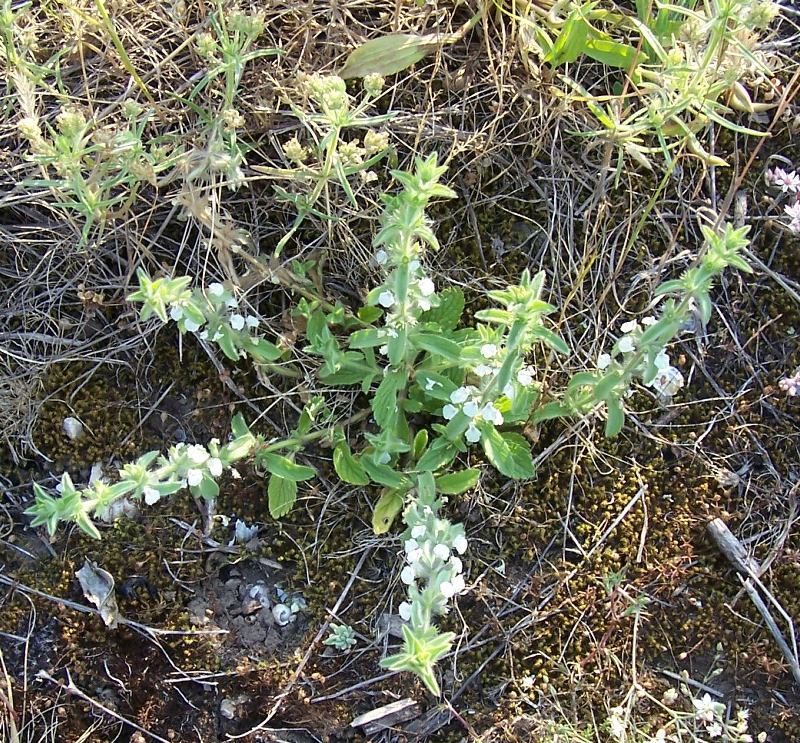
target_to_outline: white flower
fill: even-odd
[[[455,594],[455,590],[452,584],[448,581],[443,581],[440,585],[440,591],[442,595],[446,598],[451,598]]]
[[[455,574],[460,574],[463,570],[463,564],[460,558],[452,554],[450,558],[450,563],[453,570]]]
[[[649,327],[650,326],[654,325],[657,321],[655,317],[653,316],[649,316],[642,318],[641,322],[643,326]]]
[[[629,353],[635,351],[635,345],[633,339],[629,336],[625,336],[619,340],[618,346],[621,353]]]
[[[471,418],[475,417],[478,414],[479,408],[478,404],[473,400],[472,400],[464,404],[462,411],[464,414]]]
[[[411,605],[408,601],[404,601],[399,605],[398,610],[399,616],[405,621],[409,621],[411,618]]]
[[[422,549],[419,548],[409,551],[407,555],[407,560],[412,564],[417,563],[421,558],[423,554]]]
[[[615,710],[612,710],[612,715],[609,719],[609,729],[612,736],[618,740],[624,740],[626,733],[626,726],[624,721],[621,717],[613,713],[619,708],[615,708]]]
[[[376,263],[381,266],[386,264],[388,259],[388,255],[386,251],[381,249],[376,252],[374,258]]]
[[[417,540],[421,539],[425,537],[427,532],[425,524],[418,524],[412,528],[411,533],[411,537]]]
[[[418,287],[421,294],[426,297],[432,295],[435,291],[435,284],[430,278],[426,277],[419,281]]]
[[[451,420],[455,417],[459,410],[454,406],[450,404],[446,404],[442,410],[442,416],[447,420]]]
[[[184,327],[187,332],[191,332],[193,333],[199,330],[200,325],[190,318],[186,318],[184,321]]]
[[[674,687],[670,687],[663,693],[662,697],[662,701],[668,706],[673,704],[677,701],[678,697],[678,692]]]
[[[450,582],[454,590],[455,594],[461,593],[466,589],[465,581],[462,575],[458,574],[452,578]]]
[[[258,327],[259,323],[259,318],[253,315],[249,315],[245,318],[245,322],[247,327],[254,328]]]
[[[481,432],[478,428],[471,424],[465,433],[465,437],[467,441],[471,443],[475,443],[480,440],[481,436]]]
[[[468,545],[468,541],[464,535],[458,535],[453,541],[453,547],[458,553],[462,555],[466,552]]]
[[[496,344],[492,343],[488,343],[481,346],[480,352],[483,357],[488,359],[492,358],[496,356],[498,350]]]
[[[405,541],[404,546],[405,551],[407,555],[412,552],[418,549],[419,545],[416,539],[412,538]]]
[[[383,344],[385,345],[380,346],[378,350],[380,354],[385,356],[388,355],[388,345]]]
[[[210,295],[220,297],[224,292],[224,286],[220,283],[214,282],[209,285],[207,290]]]
[[[474,372],[478,377],[484,377],[489,375],[493,373],[493,368],[485,364],[481,364],[474,368]]]
[[[676,367],[668,366],[660,370],[649,386],[653,388],[663,397],[667,398],[671,397],[679,391],[684,385],[684,379],[682,374]]]
[[[451,393],[450,398],[451,402],[455,404],[459,404],[463,403],[468,399],[470,394],[470,390],[466,387],[463,386],[458,388]]]
[[[415,259],[409,262],[409,269],[411,273],[415,272],[420,268],[421,264],[419,260]]]
[[[429,311],[432,305],[428,299],[422,297],[418,300],[417,304],[420,309],[425,312]]]
[[[503,389],[503,393],[509,400],[513,400],[515,395],[515,389],[513,384],[510,382],[505,385]]]
[[[789,192],[794,193],[800,192],[800,176],[794,171],[788,172],[776,167],[772,174],[772,184],[780,188],[783,193]]]
[[[490,402],[485,405],[481,411],[481,415],[483,419],[492,423],[495,425],[501,425],[503,422],[503,417],[499,410]]]
[[[196,464],[202,464],[208,460],[209,454],[203,445],[195,444],[187,447],[186,454],[191,461]]]
[[[636,320],[631,320],[623,323],[620,327],[621,333],[629,333],[635,330],[638,324]]]
[[[532,369],[529,367],[524,367],[518,371],[517,376],[517,382],[523,386],[529,386],[533,381]]]
[[[412,566],[408,565],[403,568],[400,577],[402,582],[408,585],[414,584],[415,580],[415,572]]]
[[[793,232],[800,232],[800,201],[796,201],[794,204],[786,206],[784,209],[785,213],[791,218],[791,221],[788,228]]]
[[[670,365],[670,360],[668,355],[665,350],[662,349],[656,356],[654,360],[654,363],[657,369],[662,370],[667,369]]]
[[[161,495],[158,490],[149,486],[145,486],[143,489],[144,500],[147,505],[153,505],[161,499]]]
[[[203,479],[203,474],[202,470],[192,468],[187,471],[187,481],[189,486],[198,486]]]
[[[238,306],[238,301],[235,297],[231,297],[225,301],[225,303],[226,307],[231,309],[239,307]]]
[[[395,298],[391,291],[382,291],[378,298],[378,303],[383,307],[388,308],[392,306],[395,302]]]
[[[234,330],[239,331],[243,329],[245,325],[245,319],[241,314],[235,313],[230,316],[230,325]]]
[[[706,732],[710,738],[717,738],[722,735],[723,729],[720,723],[716,722],[706,727]]]
[[[390,453],[384,451],[379,454],[377,458],[377,462],[381,464],[388,464],[391,459]]]
[[[434,555],[443,561],[447,561],[450,555],[450,550],[448,546],[444,544],[440,543],[434,547],[433,551]]]
[[[208,460],[207,465],[208,470],[210,474],[214,477],[221,477],[223,470],[223,464],[219,458],[213,457]]]
[[[720,716],[724,708],[724,705],[712,701],[709,693],[707,693],[701,698],[693,698],[692,703],[695,709],[695,714],[697,719],[705,723],[710,724],[714,722],[716,718]]]
[[[181,319],[183,315],[183,308],[179,305],[171,305],[169,314],[172,320],[177,321]]]
[[[612,362],[612,358],[609,354],[605,353],[601,353],[598,357],[596,364],[597,369],[602,371],[609,367]]]

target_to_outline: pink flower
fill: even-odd
[[[796,396],[800,394],[800,367],[795,372],[793,376],[779,380],[778,385],[788,396]]]
[[[800,201],[795,201],[793,204],[789,205],[784,208],[785,213],[792,219],[788,225],[791,232],[800,233]]]
[[[765,179],[768,184],[780,189],[785,193],[787,192],[796,193],[800,192],[800,176],[794,171],[789,172],[777,167],[772,170],[768,169],[765,173]]]

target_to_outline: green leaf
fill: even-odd
[[[475,486],[480,478],[481,471],[472,467],[459,472],[450,473],[437,477],[435,481],[437,491],[446,495],[454,495],[459,494],[468,490]]]
[[[233,331],[223,324],[219,329],[218,336],[216,342],[219,347],[227,358],[233,361],[237,361],[240,358],[234,342]]]
[[[231,430],[235,439],[236,438],[252,435],[243,415],[241,413],[237,413],[231,420]]]
[[[452,362],[458,362],[460,359],[461,350],[458,344],[444,337],[431,334],[421,333],[414,333],[412,336],[412,341],[415,347],[432,353]]]
[[[419,387],[427,397],[446,402],[450,402],[450,395],[456,390],[457,386],[450,378],[433,372],[425,371],[418,371],[415,377],[415,381]]]
[[[572,413],[568,407],[556,401],[553,401],[546,404],[536,410],[533,415],[533,420],[537,422],[570,416]]]
[[[435,480],[431,471],[424,471],[417,476],[417,499],[418,503],[432,506],[436,499],[436,493]]]
[[[607,419],[605,429],[605,436],[609,438],[617,436],[622,430],[624,423],[624,411],[621,403],[616,397],[611,397],[606,401],[607,409]]]
[[[208,501],[215,499],[219,494],[219,487],[215,480],[208,474],[204,474],[203,478],[198,485],[191,488],[192,493],[199,496]]]
[[[555,67],[577,60],[579,56],[585,52],[590,26],[583,18],[573,15],[564,22],[561,31],[553,44],[552,48],[544,58],[544,62],[549,62]]]
[[[463,292],[457,288],[448,288],[439,293],[439,305],[423,313],[420,318],[420,322],[425,323],[436,323],[444,330],[452,330],[456,328],[459,322],[465,306],[465,300]]]
[[[379,330],[370,328],[359,330],[351,334],[349,338],[349,347],[353,349],[359,349],[383,345],[386,341],[385,333],[379,336]]]
[[[364,306],[359,309],[356,316],[362,321],[368,323],[372,323],[378,320],[383,313],[382,308],[375,306]]]
[[[564,355],[568,355],[570,350],[569,347],[561,337],[551,330],[544,327],[540,326],[535,329],[534,333],[537,338],[554,350]]]
[[[361,460],[362,465],[372,480],[373,481],[391,488],[402,489],[407,488],[408,484],[408,479],[387,465],[375,462],[370,456],[364,456]]]
[[[617,386],[621,381],[621,377],[619,373],[614,371],[611,371],[601,378],[594,388],[595,399],[599,401],[608,399],[608,398],[614,391]]]
[[[404,70],[420,60],[438,46],[436,35],[390,34],[364,43],[350,54],[339,75],[343,80],[373,74],[388,76]]]
[[[629,44],[620,43],[608,38],[593,38],[586,42],[584,50],[586,55],[608,66],[629,70],[635,63],[644,63],[647,58],[645,54]]]
[[[373,530],[375,534],[387,533],[398,513],[402,510],[404,502],[404,491],[395,489],[390,489],[384,491],[373,510],[372,523]]]
[[[341,480],[350,484],[358,486],[368,485],[369,479],[364,468],[360,463],[353,455],[346,441],[342,441],[335,447],[333,455],[333,461],[335,470]]]
[[[415,435],[412,446],[412,457],[414,461],[420,460],[428,446],[429,435],[427,429],[422,429]]]
[[[507,432],[501,434],[491,423],[483,422],[478,425],[481,432],[481,444],[486,455],[491,464],[504,475],[513,479],[524,479],[533,477],[534,469],[532,455],[527,440],[519,434]]]
[[[406,385],[407,379],[406,374],[396,371],[390,371],[383,378],[375,393],[371,405],[374,417],[379,426],[383,428],[393,425],[396,420],[398,413],[397,396],[399,391]]]
[[[279,520],[291,510],[296,500],[297,494],[297,485],[295,481],[286,479],[277,475],[272,475],[269,480],[268,489],[269,510],[272,517]]]
[[[252,357],[252,359],[258,363],[269,363],[278,360],[283,352],[275,344],[260,338],[255,338],[245,337],[242,342],[242,347],[245,352]]]
[[[262,455],[262,460],[265,464],[267,470],[273,475],[296,482],[308,480],[316,476],[316,472],[313,468],[298,464],[284,456],[272,453],[266,453]]]
[[[425,453],[415,466],[418,471],[435,471],[450,464],[458,452],[458,449],[454,443],[443,437],[438,437],[433,442]]]

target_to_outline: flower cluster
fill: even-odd
[[[218,345],[225,355],[232,360],[237,360],[243,355],[248,355],[256,361],[264,363],[276,360],[281,352],[276,346],[255,333],[260,323],[259,318],[253,314],[241,312],[238,301],[231,291],[218,282],[211,283],[205,291],[188,289],[191,277],[180,277],[176,279],[152,279],[140,268],[138,274],[140,288],[128,297],[128,301],[139,301],[144,303],[139,316],[144,320],[154,313],[165,323],[169,318],[176,322],[181,333],[196,333],[201,340],[208,340]]]
[[[778,167],[766,170],[764,175],[765,181],[768,186],[778,188],[784,193],[788,192],[795,194],[800,193],[800,176],[794,170],[788,171]]]
[[[461,386],[450,394],[450,402],[443,407],[442,416],[447,420],[451,420],[459,413],[463,413],[470,421],[464,435],[467,442],[476,443],[481,439],[481,433],[477,425],[482,419],[498,426],[503,423],[503,415],[493,402],[483,402],[483,396],[475,386]]]
[[[789,396],[795,396],[800,395],[800,367],[798,367],[792,376],[781,379],[778,383],[779,387],[783,391]]]
[[[776,167],[765,171],[764,178],[767,185],[776,189],[780,189],[783,194],[790,194],[794,195],[795,199],[792,203],[784,206],[784,212],[790,219],[787,229],[796,234],[800,234],[800,174],[793,170],[791,171]]]
[[[463,563],[459,556],[465,553],[468,545],[463,526],[438,517],[434,507],[414,502],[406,511],[404,518],[408,528],[404,534],[404,548],[407,563],[401,573],[401,579],[409,588],[409,601],[402,602],[399,607],[399,614],[404,621],[412,621],[414,601],[422,605],[424,617],[447,614],[447,601],[465,590],[465,581],[463,577]],[[419,588],[419,581],[423,587]]]
[[[467,552],[467,539],[464,535],[464,527],[436,517],[430,506],[423,506],[420,510],[418,521],[409,531],[405,542],[406,564],[399,577],[409,588],[413,599],[415,591],[419,600],[426,602],[434,614],[447,614],[446,601],[464,591],[466,587],[462,573],[464,566],[459,556]],[[398,610],[405,622],[411,620],[411,603],[403,600]],[[421,580],[427,584],[420,594],[416,583]]]
[[[622,365],[628,357],[640,350],[640,340],[646,328],[656,324],[657,320],[652,315],[642,319],[641,324],[636,320],[632,320],[622,323],[620,329],[623,334],[615,344],[611,353],[601,353],[598,358],[596,364],[598,370],[603,371],[608,370],[616,363],[615,356],[622,354]],[[655,390],[661,399],[668,400],[684,386],[684,379],[682,373],[675,367],[671,365],[670,358],[665,348],[660,348],[651,359],[656,374],[645,384]],[[645,359],[636,371],[646,377],[648,363]]]
[[[397,324],[410,326],[416,324],[418,314],[428,310],[437,305],[436,288],[432,279],[428,277],[420,261],[415,258],[408,262],[408,285],[405,300],[401,307],[394,292],[387,288],[382,290],[377,296],[377,304],[382,307],[391,311],[386,319],[386,325],[390,327]],[[379,249],[375,255],[375,262],[381,267],[386,266],[390,259],[389,255],[384,249]]]
[[[64,473],[58,486],[59,498],[53,498],[35,483],[36,503],[25,512],[33,517],[32,526],[45,525],[52,535],[60,521],[72,521],[93,538],[100,538],[99,532],[91,519],[92,512],[107,520],[112,513],[120,512],[114,506],[128,498],[144,501],[148,505],[156,504],[161,498],[188,487],[195,496],[211,500],[218,496],[219,488],[216,481],[227,468],[235,476],[239,476],[232,464],[250,454],[257,441],[249,432],[235,437],[223,446],[218,439],[212,439],[207,447],[197,444],[182,443],[170,448],[166,456],[160,455],[158,451],[147,452],[134,462],[126,464],[119,471],[120,480],[111,486],[99,476],[91,480],[88,487],[80,490],[75,487],[68,473]]]

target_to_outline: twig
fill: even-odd
[[[109,716],[151,738],[162,743],[172,743],[156,734],[151,732],[134,722],[128,719],[89,696],[75,685],[68,670],[66,671],[67,675],[67,683],[60,681],[52,676],[45,669],[38,672],[37,677],[51,682],[62,688],[67,693],[77,697]]]
[[[748,555],[743,545],[732,533],[721,519],[717,518],[707,524],[707,531],[721,551],[736,569],[742,585],[766,624],[788,664],[795,681],[800,685],[800,666],[795,645],[794,652],[789,646],[768,608],[756,589],[755,583],[762,588],[787,622],[794,642],[794,629],[792,619],[765,588],[758,577],[760,567],[756,561]]]

